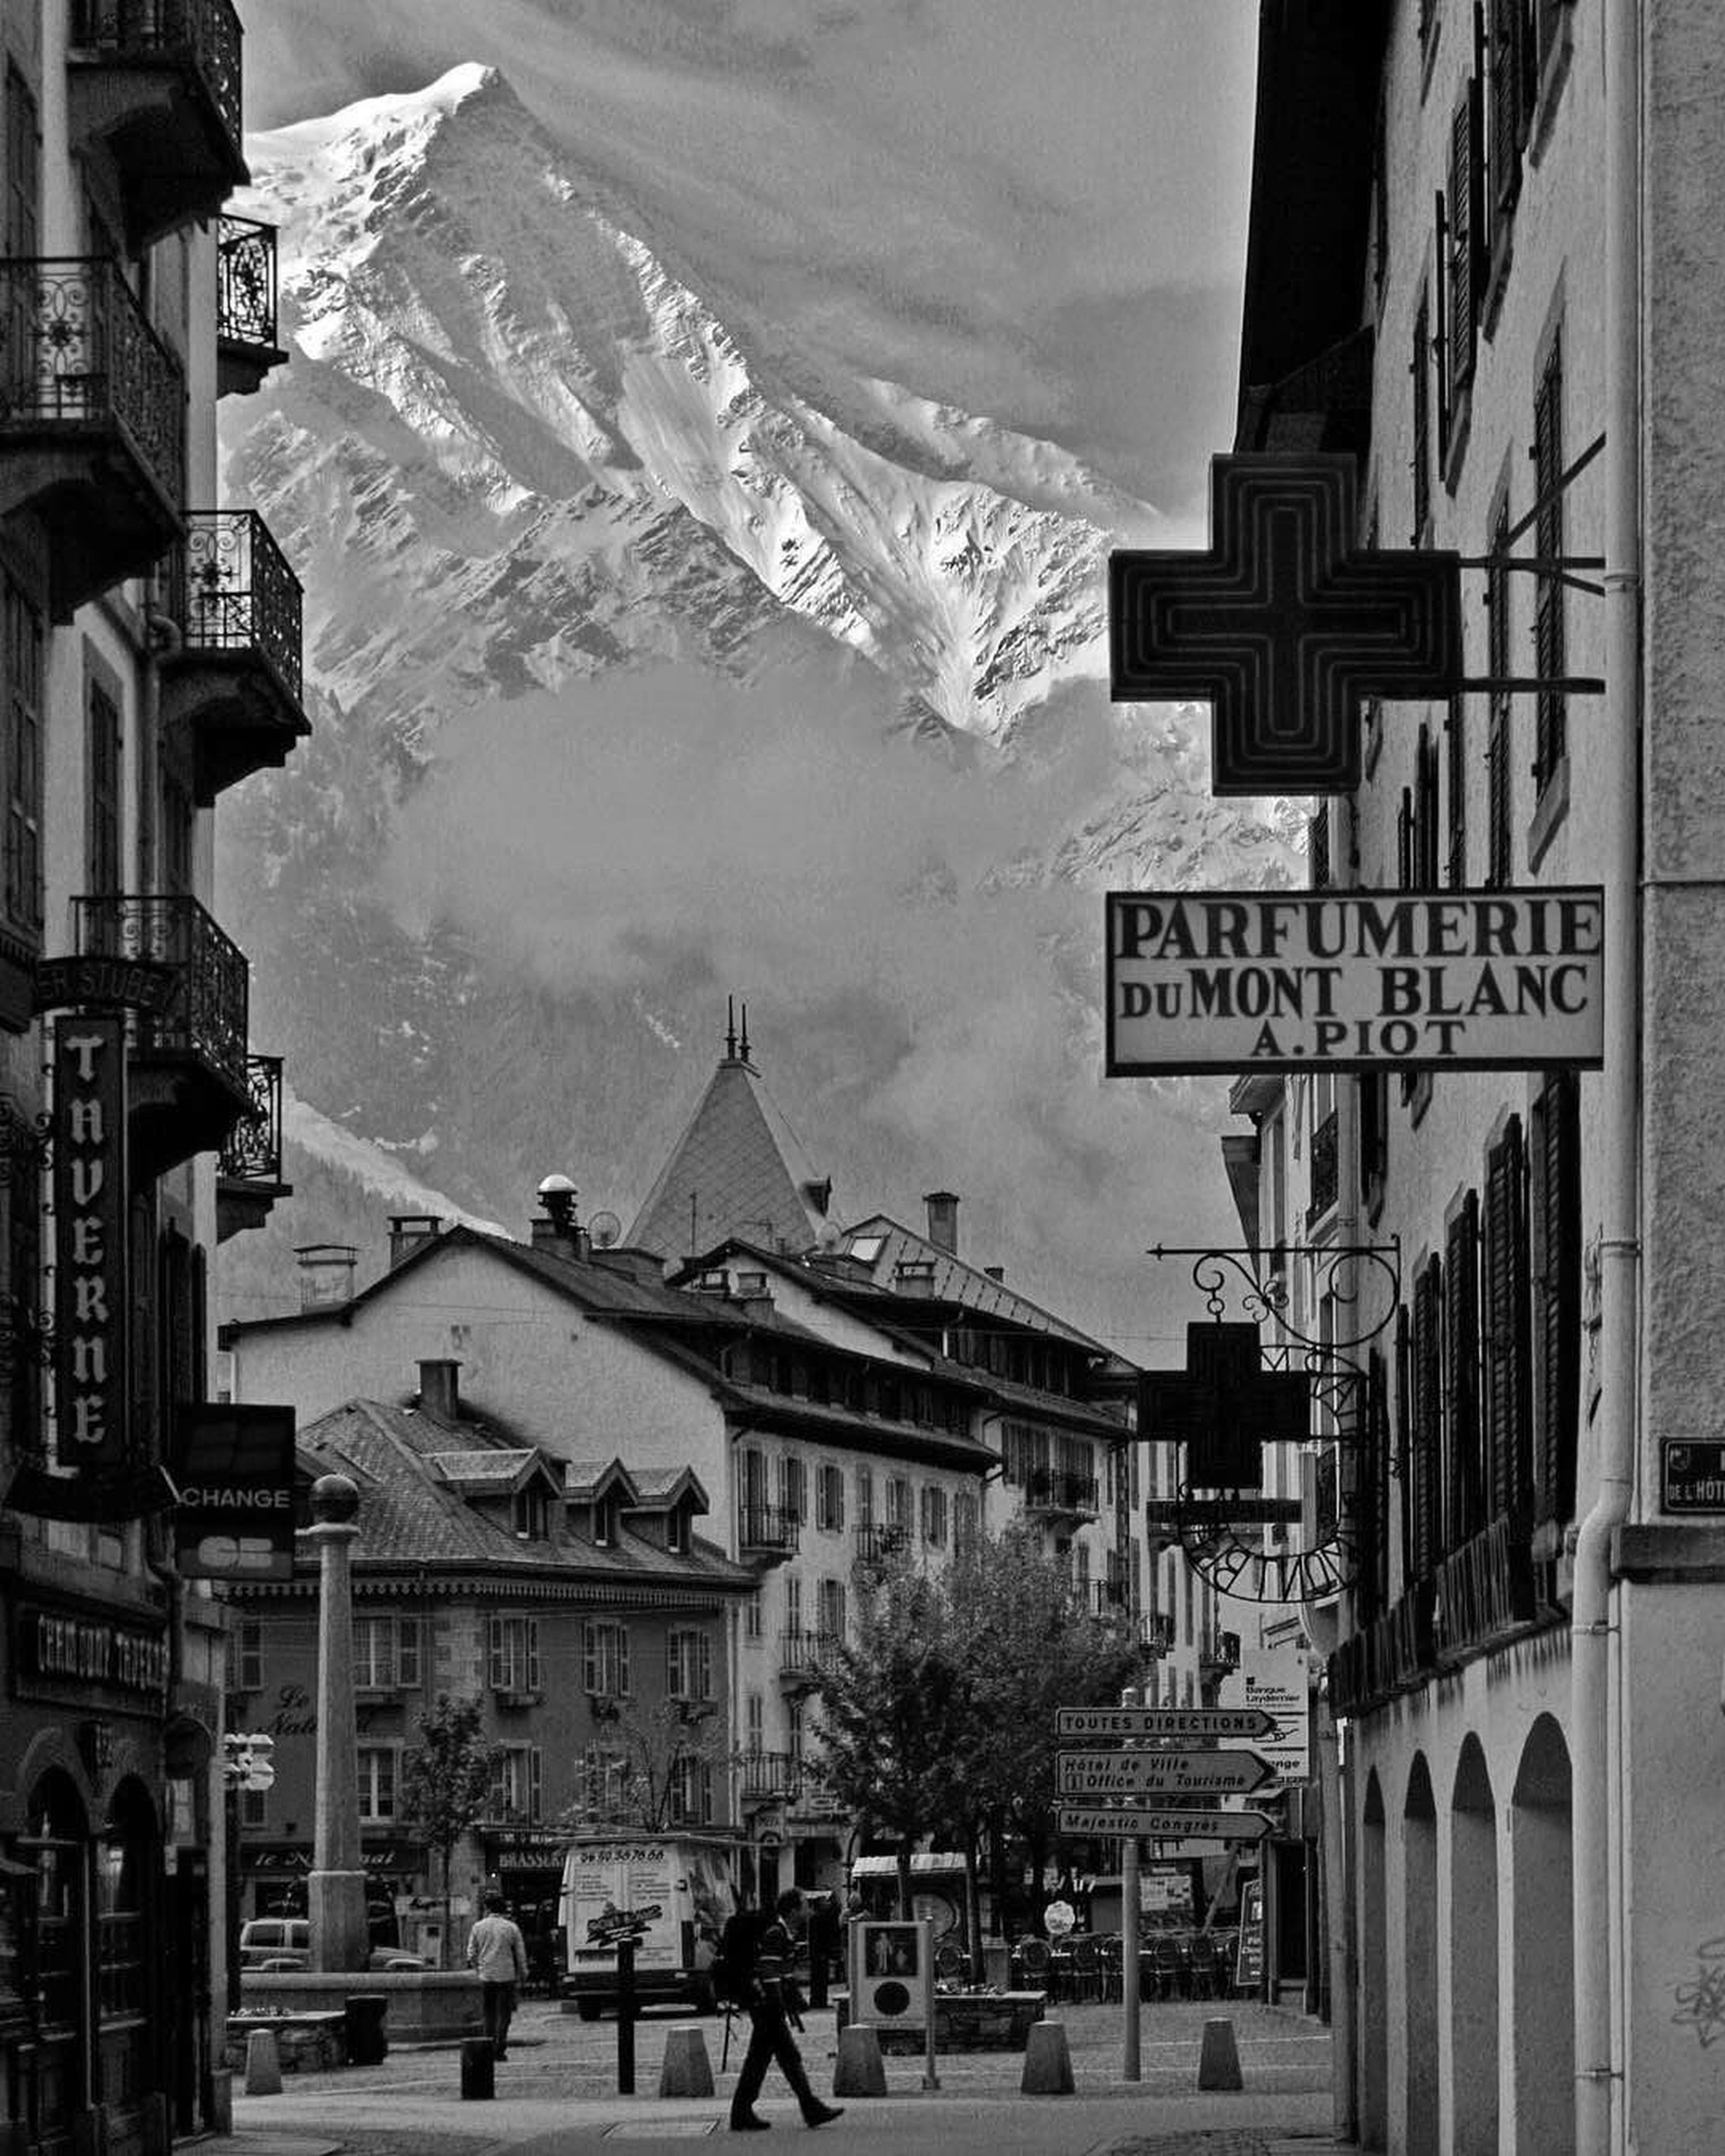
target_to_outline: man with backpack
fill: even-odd
[[[840,2117],[843,2108],[824,2104],[812,2090],[790,2028],[792,2015],[800,2016],[800,2001],[789,1971],[801,1928],[803,1904],[800,1891],[791,1887],[779,1895],[774,1913],[740,1912],[727,1921],[713,1975],[721,1995],[746,2009],[750,2019],[750,2038],[731,2102],[729,2125],[732,2131],[766,2130],[771,2125],[753,2109],[769,2062],[776,2060],[801,2107],[805,2125],[817,2127]]]

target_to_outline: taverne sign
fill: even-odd
[[[1376,891],[1109,893],[1106,901],[1108,1075],[1375,1067],[1463,1069],[1599,1065],[1603,1059],[1603,889],[1584,887],[1423,892]]]

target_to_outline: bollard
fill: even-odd
[[[659,2097],[711,2097],[714,2091],[714,2081],[702,2028],[697,2024],[675,2025],[668,2031],[659,2090]]]
[[[877,2034],[872,2027],[846,2026],[840,2028],[832,2092],[836,2096],[861,2097],[883,2097],[888,2093],[883,2062]]]
[[[1021,2084],[1021,2093],[1055,2096],[1076,2092],[1065,2022],[1056,2019],[1044,2019],[1030,2026]]]
[[[462,2040],[460,2049],[460,2094],[464,2100],[493,2099],[495,2093],[494,2053],[491,2042],[488,2037],[470,2037]]]
[[[277,2039],[274,2030],[258,2029],[248,2032],[246,2044],[244,2093],[249,2096],[278,2094],[283,2090]]]
[[[1242,2090],[1243,2084],[1233,2025],[1228,2019],[1213,2019],[1204,2023],[1198,2084],[1200,2090]]]

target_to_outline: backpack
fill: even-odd
[[[759,1961],[760,1942],[771,1919],[762,1911],[740,1909],[732,1913],[725,1921],[709,1975],[715,1999],[721,2003],[737,2005],[748,2002]]]

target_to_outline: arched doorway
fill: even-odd
[[[157,2035],[168,2023],[150,2011],[158,1963],[162,1864],[159,1822],[151,1798],[140,1781],[129,1777],[118,1784],[108,1818],[95,1840],[93,1866],[94,1965],[97,2018],[97,2095],[106,2113],[109,2135],[121,2136],[160,2103],[164,2077]]]
[[[1402,2144],[1409,2156],[1438,2156],[1438,2081],[1437,2048],[1438,1968],[1437,1816],[1429,1773],[1422,1754],[1412,1763],[1403,1811],[1403,1955],[1406,1987],[1402,2034]]]
[[[1453,2150],[1455,2156],[1498,2156],[1499,2105],[1499,1981],[1497,1822],[1490,1772],[1479,1738],[1470,1734],[1462,1745],[1452,1796],[1449,1950]]]
[[[1362,1813],[1360,1859],[1359,2026],[1360,2033],[1358,2122],[1361,2144],[1367,2149],[1381,2150],[1387,2146],[1389,2025],[1386,1877],[1386,1822],[1381,1786],[1375,1768],[1367,1778]]]
[[[1514,2055],[1515,2147],[1526,2156],[1574,2145],[1573,1940],[1570,1760],[1562,1733],[1554,1718],[1542,1714],[1528,1733],[1512,1792],[1509,1815]]]

